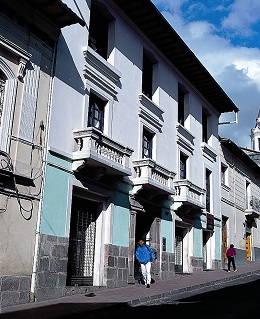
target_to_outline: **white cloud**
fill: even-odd
[[[250,147],[250,138],[249,136],[251,128],[255,126],[255,119],[258,113],[260,106],[260,48],[251,48],[240,46],[235,46],[223,36],[215,34],[216,27],[208,22],[204,21],[194,21],[189,23],[185,22],[180,14],[164,11],[162,13],[168,21],[209,71],[229,96],[236,104],[240,110],[239,115],[239,124],[220,126],[220,133],[224,134],[223,136],[230,138],[241,146]],[[242,7],[248,15],[250,11],[248,7],[252,6],[256,11],[251,19],[247,18],[247,22],[243,22],[240,27],[244,30],[257,19],[259,9],[254,6],[252,2],[258,3],[260,9],[260,0],[236,0],[232,6],[232,10],[229,16],[229,27],[233,26],[235,29],[235,23],[239,24],[239,20],[236,21],[235,17],[241,19],[243,18],[242,13]],[[226,20],[226,26],[228,26],[228,20]],[[163,1],[165,2],[172,3],[172,1]]]
[[[166,0],[152,0],[152,1],[157,7],[161,7],[165,9],[164,10],[172,13],[173,14],[180,14],[181,12],[181,7],[184,3],[190,1],[188,0],[176,0],[172,1]]]
[[[239,34],[245,36],[250,36],[252,33],[251,25],[259,21],[260,19],[260,0],[236,0],[230,7],[231,11],[228,16],[223,19],[222,24],[223,28],[232,29],[237,33],[241,33]]]

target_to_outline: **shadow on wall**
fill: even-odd
[[[84,83],[82,79],[83,73],[82,71],[82,77],[80,74],[74,62],[73,58],[71,54],[68,46],[62,34],[61,34],[59,39],[55,70],[55,76],[63,82],[78,92],[83,95],[85,94],[84,87]],[[82,64],[82,70],[84,66]],[[83,53],[82,51],[82,55],[83,57]]]

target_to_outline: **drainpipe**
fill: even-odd
[[[236,235],[236,231],[237,227],[236,222],[236,188],[235,190],[236,184],[235,167],[235,157],[232,157],[233,173],[233,182],[234,202],[233,210],[234,214],[234,238]]]
[[[43,150],[44,154],[43,153],[42,174],[42,181],[41,186],[39,206],[38,211],[36,228],[35,237],[35,246],[33,262],[31,281],[30,298],[31,301],[36,301],[35,296],[36,281],[37,267],[38,258],[39,254],[40,240],[40,232],[41,216],[43,200],[43,193],[46,170],[47,156],[48,153],[47,148],[49,135],[50,121],[52,98],[53,91],[54,73],[55,63],[57,51],[57,44],[55,43],[52,56],[51,71],[50,77],[49,92],[47,110],[45,130],[46,131],[45,142],[43,146]]]

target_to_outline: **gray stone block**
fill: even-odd
[[[115,256],[114,251],[114,246],[110,244],[108,245],[107,246],[107,255]]]
[[[67,271],[67,260],[63,259],[52,258],[50,261],[50,272],[57,272],[66,273]]]
[[[66,247],[62,245],[54,245],[52,249],[52,253],[51,251],[53,257],[60,258],[67,258],[68,254],[68,250],[67,247]]]
[[[45,278],[46,274],[42,272],[38,272],[37,275],[37,287],[44,287],[45,283]]]
[[[49,256],[44,256],[40,258],[39,263],[39,269],[37,270],[42,271],[49,271],[50,269],[50,263]]]
[[[29,303],[30,301],[30,290],[26,291],[28,292],[20,292],[19,295],[19,303],[22,304]]]
[[[123,277],[122,278],[125,283],[127,283],[128,275],[128,269],[123,269]]]
[[[113,268],[107,268],[107,279],[109,279],[116,280],[117,278],[117,270]]]
[[[16,304],[20,303],[19,302],[19,293],[16,291],[10,291],[8,292],[3,292],[2,295],[2,300],[1,304],[3,308],[4,307],[10,306]]]
[[[58,239],[58,244],[65,244],[66,247],[66,243],[68,246],[69,242],[69,238],[67,237],[57,237]]]
[[[108,256],[108,267],[114,267],[115,265],[115,258],[111,256]]]
[[[58,242],[58,237],[57,236],[47,235],[46,241],[56,243]]]
[[[175,272],[175,264],[173,263],[169,263],[168,270],[171,272]]]
[[[45,276],[45,287],[48,287],[53,288],[57,286],[58,280],[58,274],[56,273],[46,273]]]
[[[119,256],[119,246],[114,246],[114,256]]]
[[[29,276],[23,276],[21,277],[20,278],[20,291],[30,291],[31,279],[31,277]]]
[[[6,277],[2,277],[1,291],[18,291],[19,285],[19,277],[5,276]]]
[[[51,249],[52,245],[48,242],[42,242],[40,247],[40,251],[39,255],[42,256],[50,256],[51,254]]]
[[[128,257],[128,251],[129,251],[128,247],[122,246],[120,246],[119,249],[119,256],[124,257]]]
[[[126,264],[127,266],[126,262],[126,258],[122,257],[118,257],[118,266],[117,264],[118,268],[126,268]]]
[[[65,287],[66,285],[67,275],[66,273],[64,274],[58,274],[58,281],[57,286],[60,287]]]

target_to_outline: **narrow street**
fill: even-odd
[[[95,319],[112,318],[134,319],[141,318],[176,318],[193,319],[197,318],[226,319],[239,319],[245,318],[256,319],[260,318],[260,313],[259,290],[260,282],[259,275],[255,275],[250,278],[241,279],[234,283],[222,284],[218,287],[206,288],[199,292],[185,293],[176,299],[176,296],[155,301],[136,307],[128,307],[112,310],[104,309],[88,317],[83,315],[76,318],[91,318]],[[249,280],[254,280],[249,282]]]

